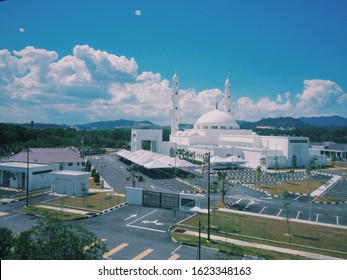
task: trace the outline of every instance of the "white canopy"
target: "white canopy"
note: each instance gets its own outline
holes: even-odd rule
[[[176,158],[141,149],[135,152],[131,152],[126,150],[121,150],[116,153],[117,155],[133,162],[148,169],[163,168],[170,168],[174,167],[178,168],[189,167],[195,167],[195,165],[185,160],[182,160],[177,157]]]

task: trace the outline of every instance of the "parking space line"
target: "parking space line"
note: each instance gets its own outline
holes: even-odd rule
[[[249,204],[241,211],[245,211],[251,204]]]
[[[317,213],[316,216],[316,222],[318,222],[319,216],[322,214]]]
[[[294,200],[298,200],[301,196],[302,195],[298,195]]]
[[[302,211],[297,211],[297,214],[296,219],[298,219],[301,212]]]
[[[277,217],[280,215],[283,210],[284,209],[280,209],[279,213],[278,211]]]
[[[155,250],[150,248],[146,250],[141,253],[132,259],[133,260],[140,260],[144,258],[144,257],[148,255],[154,251]]]
[[[265,205],[259,213],[260,214],[266,209]]]
[[[108,258],[112,255],[116,253],[124,248],[128,246],[128,243],[122,243],[122,244],[114,248],[108,252],[103,255],[103,258]]]

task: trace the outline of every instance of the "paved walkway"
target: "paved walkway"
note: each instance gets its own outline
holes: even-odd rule
[[[221,241],[240,246],[251,247],[256,248],[273,251],[289,254],[296,255],[318,260],[340,260],[339,258],[313,253],[302,251],[284,248],[278,247],[262,244],[244,241],[240,240],[213,235],[210,235],[210,238],[213,240]],[[185,234],[196,236],[200,236],[198,232],[189,231],[185,231],[184,235]],[[207,234],[203,233],[202,232],[201,237],[206,238],[207,238]]]
[[[311,196],[319,196],[321,195],[329,189],[335,184],[342,178],[342,176],[336,175],[332,175],[333,177],[325,184],[321,186],[316,190],[311,193]]]

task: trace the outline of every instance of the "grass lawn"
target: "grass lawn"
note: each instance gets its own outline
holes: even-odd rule
[[[289,192],[305,194],[312,192],[317,189],[322,185],[325,183],[320,180],[311,180],[313,181],[309,181],[287,182],[281,182],[276,185],[277,184],[262,184],[252,185],[267,192],[272,195],[281,195],[285,192]]]
[[[44,203],[44,205],[60,207],[65,207],[89,211],[102,211],[107,209],[125,202],[125,197],[117,195],[108,195],[108,193],[103,192],[99,193],[95,193],[82,197],[77,197],[73,196],[57,198],[48,202]]]
[[[230,213],[219,211],[211,212],[211,234],[218,235],[228,238],[234,238],[259,243],[305,251],[347,259],[347,229],[335,228],[295,222],[290,220],[288,225],[284,219],[280,220],[234,213]],[[185,221],[175,228],[183,228],[187,227],[191,230],[198,231],[198,224],[200,219],[203,228],[207,226],[207,215],[199,214]],[[191,243],[196,244],[196,237],[191,237],[181,234],[181,237],[191,241],[185,240],[186,243]],[[271,252],[266,252],[267,256]],[[257,257],[258,252],[254,253]],[[274,256],[270,258],[279,258]],[[254,250],[250,248],[246,250]]]

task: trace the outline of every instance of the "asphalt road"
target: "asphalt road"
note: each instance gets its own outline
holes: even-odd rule
[[[323,204],[309,203],[309,197],[300,195],[291,195],[289,198],[289,217],[294,220],[299,220],[316,222],[342,226],[347,226],[347,204]],[[263,192],[242,186],[239,184],[235,184],[234,187],[230,187],[226,197],[227,200],[231,202],[230,208],[244,212],[251,212],[257,214],[261,214],[281,217],[285,217],[283,198],[274,197],[268,196]],[[132,186],[126,179],[128,175],[127,166],[115,157],[106,155],[102,158],[93,161],[100,173],[104,173],[105,180],[113,187],[118,190],[124,190],[124,186]],[[194,190],[193,188],[170,178],[163,179],[163,178],[154,179],[147,176],[143,175],[145,179],[144,183],[137,183],[139,187],[146,189],[164,192],[174,192],[178,193],[184,190]],[[217,201],[221,201],[221,193],[215,194],[211,193],[211,205]],[[207,208],[207,194],[201,196],[200,205],[203,208]],[[118,182],[125,183],[117,185]],[[311,218],[309,214],[311,211]]]

